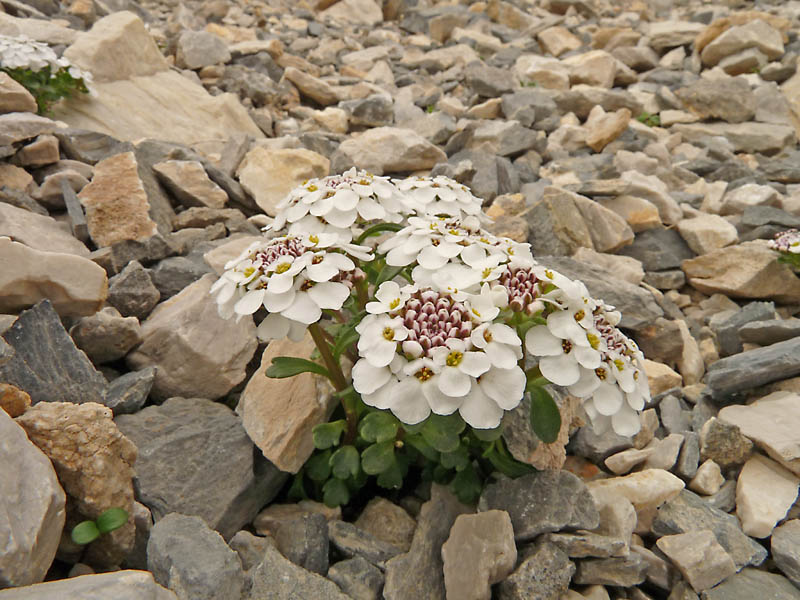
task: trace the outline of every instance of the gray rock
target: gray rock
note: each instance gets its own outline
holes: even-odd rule
[[[0,338],[0,366],[4,365],[10,361],[14,355],[15,351],[4,339]]]
[[[59,483],[53,465],[46,455],[29,440],[24,429],[17,425],[5,411],[0,408],[0,453],[4,457],[0,464],[0,514],[7,515],[0,520],[0,536],[4,541],[0,551],[0,588],[31,585],[43,580],[56,554],[65,520],[65,494]]]
[[[753,442],[743,435],[739,427],[712,416],[703,426],[700,432],[700,444],[702,460],[712,459],[723,469],[742,465],[748,459],[753,448]]]
[[[714,122],[711,123],[677,124],[672,126],[671,130],[681,134],[685,141],[695,142],[704,138],[722,136],[732,144],[734,152],[774,154],[794,145],[796,141],[796,132],[792,126],[751,122],[732,124],[734,123]]]
[[[91,259],[105,269],[109,276],[119,273],[133,261],[139,261],[142,265],[149,264],[175,254],[175,250],[163,235],[159,233],[142,240],[124,240],[97,250],[90,255]]]
[[[633,447],[633,441],[631,437],[621,436],[610,430],[602,434],[597,434],[591,426],[585,426],[580,428],[570,441],[568,448],[571,453],[588,459],[593,462],[598,463],[603,461],[611,455],[629,448]]]
[[[756,598],[767,598],[771,600],[800,600],[800,590],[792,585],[787,579],[779,575],[751,568],[747,568],[734,575],[719,585],[702,593],[701,600],[752,600]]]
[[[305,513],[295,518],[281,521],[273,535],[278,549],[287,558],[295,564],[313,572],[323,575],[327,574],[329,561],[328,557],[329,549],[328,522],[324,515],[317,513]]]
[[[566,554],[554,545],[546,542],[537,542],[534,546],[524,551],[521,556],[521,560],[515,571],[497,586],[497,596],[499,600],[555,600],[561,597],[567,590],[572,576],[575,572],[575,565],[568,558]]]
[[[474,172],[472,176],[465,179],[458,179],[471,188],[473,194],[487,201],[491,201],[498,195],[517,192],[518,188],[514,189],[513,182],[503,177],[504,170],[501,166],[506,159],[494,155],[490,153],[473,150],[464,150],[451,155],[447,161],[451,164],[456,166],[465,161],[469,161]]]
[[[710,506],[694,493],[684,489],[680,494],[660,507],[652,526],[652,531],[659,536],[683,533],[705,529],[711,530],[719,543],[731,556],[738,568],[750,565],[758,566],[767,558],[767,551],[759,544],[744,534],[737,518]]]
[[[154,581],[152,574],[144,571],[125,570],[115,572],[86,575],[39,584],[33,586],[0,590],[0,600],[63,600],[68,598],[78,600],[107,600],[111,597],[115,600],[177,600],[175,593],[163,587]]]
[[[478,506],[479,510],[500,509],[509,513],[514,529],[515,539],[519,542],[530,541],[539,534],[563,530],[594,529],[599,525],[599,513],[590,492],[579,478],[567,471],[541,471],[510,480],[503,480],[486,486],[481,495]]]
[[[735,508],[736,502],[736,481],[726,481],[716,493],[704,499],[707,504],[711,507],[726,513],[730,512]]]
[[[29,394],[33,404],[40,402],[72,402],[78,404],[89,402],[104,404],[107,391],[107,384],[104,378],[93,366],[84,353],[77,348],[65,329],[49,300],[43,300],[31,308],[22,312],[12,326],[3,333],[3,338],[14,351],[12,358],[0,367],[0,380],[15,385]]]
[[[763,346],[767,346],[779,342],[788,340],[800,336],[800,319],[794,318],[783,320],[766,320],[752,321],[743,325],[739,331],[739,337],[742,342],[754,343]]]
[[[169,257],[160,261],[149,270],[149,276],[160,295],[160,302],[174,296],[207,273],[213,273],[212,269],[203,261],[200,254],[192,253],[188,256]]]
[[[747,351],[719,360],[710,365],[707,372],[706,383],[715,400],[721,400],[734,394],[776,381],[793,377],[800,374],[800,338],[794,338],[764,347]]]
[[[700,451],[698,434],[694,432],[684,432],[685,439],[675,467],[675,473],[682,478],[689,481],[696,473],[699,465]]]
[[[184,31],[178,39],[176,58],[177,65],[182,68],[193,69],[199,69],[206,66],[219,64],[228,62],[231,57],[227,44],[219,36],[203,31]]]
[[[109,280],[109,294],[107,303],[117,309],[124,316],[136,316],[140,321],[146,318],[159,301],[160,297],[160,292],[154,285],[146,269],[138,261],[133,260],[118,274]]]
[[[351,523],[339,520],[332,520],[327,525],[328,534],[331,543],[341,554],[349,558],[356,556],[360,556],[372,564],[382,567],[390,559],[402,553],[401,549],[389,543],[382,541]]]
[[[660,420],[662,425],[668,434],[677,433],[683,433],[691,431],[691,413],[683,408],[678,397],[670,394],[661,399],[659,406]]]
[[[772,556],[776,564],[783,574],[789,578],[796,586],[800,588],[800,520],[796,519],[792,519],[787,521],[772,531],[771,540],[771,548]]]
[[[126,569],[147,570],[147,545],[153,524],[151,511],[142,504],[134,501],[132,515],[135,528],[135,536],[133,548],[125,558],[121,566]]]
[[[246,434],[238,417],[224,405],[201,399],[171,398],[159,406],[152,406],[132,415],[122,415],[116,419],[117,426],[139,449],[134,484],[138,500],[150,508],[156,521],[171,512],[202,517],[208,525],[228,538],[252,520],[258,512],[280,489],[286,477],[262,458],[255,460],[252,443]],[[186,469],[187,464],[193,465],[193,469]]]
[[[144,406],[154,382],[156,374],[156,367],[151,366],[135,371],[130,371],[111,381],[108,390],[105,403],[107,407],[111,408],[115,416],[126,414],[133,414],[137,412]]]
[[[248,571],[256,567],[261,563],[265,556],[267,547],[276,545],[274,541],[271,537],[264,537],[255,535],[245,530],[239,530],[230,540],[228,545],[238,554],[247,578],[248,578]]]
[[[134,347],[142,341],[139,322],[135,317],[122,317],[118,311],[112,307],[107,307],[91,316],[81,318],[69,331],[78,348],[84,351],[92,362],[97,365],[121,359]]]
[[[576,194],[554,186],[548,186],[544,190],[540,201],[527,211],[526,216],[531,229],[529,239],[532,250],[536,256],[569,256],[582,247],[594,248],[589,229],[576,202]]]
[[[656,545],[668,557],[697,592],[708,589],[719,583],[735,573],[737,569],[729,554],[722,548],[710,530],[699,530],[676,535],[664,536],[657,540]]]
[[[649,271],[645,273],[644,282],[660,290],[680,289],[685,284],[686,280],[685,274],[681,270],[674,269],[670,270],[657,272]]]
[[[680,268],[682,261],[695,256],[685,241],[675,229],[650,229],[637,234],[632,244],[621,249],[618,253],[639,260],[646,271],[659,271]]]
[[[572,558],[584,558],[589,557],[604,558],[624,555],[629,551],[628,543],[622,538],[585,531],[581,531],[574,533],[554,533],[544,534],[541,539],[555,546]]]
[[[688,110],[702,119],[721,119],[730,123],[739,123],[750,120],[754,117],[756,109],[756,99],[748,82],[742,78],[733,78],[721,79],[713,81],[701,78],[690,85],[674,92]]]
[[[600,105],[607,112],[613,112],[623,108],[628,108],[634,116],[643,113],[643,106],[630,92],[618,90],[612,90],[580,84],[573,86],[567,91],[561,91],[554,95],[554,100],[562,113],[574,112],[580,119],[585,119],[596,105]]]
[[[577,561],[577,567],[572,583],[588,585],[595,584],[628,587],[636,585],[645,581],[648,563],[642,556],[636,553],[632,553],[628,557],[587,559]]]
[[[148,139],[137,143],[134,150],[137,167],[137,173],[145,190],[150,207],[149,214],[152,220],[158,225],[158,229],[161,234],[165,235],[172,231],[172,221],[175,217],[175,213],[168,195],[158,180],[153,166],[157,163],[164,161],[169,153],[182,146]]]
[[[384,575],[380,570],[360,556],[358,556],[336,563],[330,567],[327,577],[339,586],[342,591],[354,600],[380,600],[384,582]]]
[[[265,556],[262,563],[254,569],[252,576],[252,586],[248,600],[351,600],[349,596],[343,593],[335,583],[317,574],[305,570],[283,557],[277,549],[267,545]]]
[[[59,141],[59,149],[67,158],[92,165],[108,157],[134,149],[129,142],[123,142],[105,134],[81,129],[68,128],[66,129],[55,129],[54,134]]]
[[[392,99],[383,94],[376,94],[363,99],[347,101],[340,104],[340,107],[348,112],[350,125],[356,127],[379,127],[392,125],[394,121],[394,109]]]
[[[518,120],[522,125],[547,132],[555,130],[558,126],[560,114],[557,105],[551,96],[543,91],[532,89],[524,89],[502,96],[502,110],[506,118]]]
[[[519,87],[518,82],[510,70],[487,66],[484,62],[476,61],[468,65],[465,70],[466,83],[477,95],[489,98],[495,98],[512,91]]]
[[[237,554],[229,548],[221,536],[210,529],[202,519],[170,512],[152,527],[147,547],[148,568],[158,583],[173,590],[180,600],[239,600],[242,596],[244,577],[241,563]]]
[[[431,499],[422,506],[410,551],[387,561],[385,570],[386,578],[383,595],[386,600],[405,600],[412,598],[423,600],[444,600],[445,594],[441,549],[457,516],[473,510],[462,504],[444,487],[434,484],[431,493]]]
[[[744,306],[742,310],[720,322],[713,318],[709,321],[709,325],[716,334],[719,347],[719,354],[721,358],[737,354],[743,350],[742,342],[739,336],[739,331],[745,324],[755,321],[761,321],[773,318],[775,314],[775,307],[773,302],[751,302]]]

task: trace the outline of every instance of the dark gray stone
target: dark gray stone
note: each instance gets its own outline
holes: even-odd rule
[[[692,430],[698,433],[701,431],[704,424],[718,413],[718,409],[711,401],[709,397],[701,397],[692,409]]]
[[[360,556],[335,563],[328,571],[328,578],[339,586],[341,590],[354,600],[380,600],[384,582],[384,575],[380,570]]]
[[[149,366],[137,371],[131,371],[111,381],[106,398],[105,405],[112,409],[115,417],[125,414],[133,414],[139,411],[145,404],[155,379],[157,367]]]
[[[617,253],[635,258],[641,262],[645,271],[661,271],[680,268],[682,261],[694,257],[695,255],[677,231],[673,229],[650,229],[637,234],[632,244],[620,249]]]
[[[0,366],[1,366],[9,362],[13,357],[15,353],[14,349],[2,338],[0,338]]]
[[[202,255],[193,253],[188,256],[169,257],[161,261],[149,270],[149,275],[155,287],[160,293],[160,302],[170,298],[208,273],[214,272],[202,259]]]
[[[160,300],[160,293],[153,283],[148,272],[138,261],[133,260],[120,273],[109,280],[109,291],[107,303],[117,309],[124,316],[133,316],[142,321],[147,317]]]
[[[133,549],[128,554],[123,561],[121,566],[126,569],[147,570],[147,545],[153,524],[151,511],[139,502],[134,502],[132,514],[135,530],[135,536]]]
[[[550,533],[542,535],[541,540],[551,543],[567,554],[571,558],[585,558],[589,557],[604,558],[625,555],[629,550],[629,544],[620,537],[616,537],[585,531],[581,531],[574,533]]]
[[[686,278],[683,271],[675,269],[663,271],[649,271],[645,273],[644,282],[660,290],[678,290],[685,284]]]
[[[504,580],[497,587],[497,599],[502,600],[555,600],[567,591],[572,576],[575,572],[575,566],[568,558],[566,554],[555,545],[545,542],[539,542],[529,549],[522,552],[522,559],[516,569]]]
[[[281,96],[287,91],[286,84],[278,84],[267,75],[240,64],[235,65],[227,65],[223,75],[217,83],[219,88],[243,98],[250,98],[253,105],[257,107],[268,105],[270,106],[279,105]]]
[[[284,556],[294,563],[310,571],[324,575],[328,572],[329,558],[329,547],[328,524],[326,517],[319,513],[306,513],[295,518],[281,521],[273,534],[277,547]]]
[[[108,387],[105,378],[97,371],[84,353],[78,349],[63,326],[49,300],[42,300],[33,307],[22,312],[14,323],[3,334],[3,339],[13,350],[10,358],[4,365],[0,360],[0,381],[14,385],[30,395],[33,404],[40,402],[72,402],[78,404],[93,402],[104,404]]]
[[[61,153],[70,159],[93,165],[101,160],[120,153],[134,150],[132,144],[120,141],[106,134],[85,130],[68,128],[55,130],[54,134],[59,141],[59,148]]]
[[[787,577],[800,589],[800,520],[796,519],[792,519],[783,523],[772,531],[771,540],[771,548],[772,556],[776,564],[783,574]]]
[[[752,600],[757,598],[773,600],[800,600],[800,589],[796,588],[785,577],[756,569],[748,568],[730,577],[714,588],[702,592],[700,600]]]
[[[504,159],[490,153],[471,150],[463,150],[451,156],[447,161],[453,165],[457,165],[463,161],[469,161],[475,173],[461,182],[471,188],[474,194],[488,202],[493,200],[496,196],[514,192],[499,174],[498,162]]]
[[[502,108],[504,116],[508,119],[516,119],[524,126],[546,131],[551,131],[558,127],[559,112],[556,104],[548,93],[533,89],[524,89],[502,96]],[[547,128],[548,124],[556,125],[551,129]]]
[[[599,514],[591,494],[585,485],[578,477],[567,471],[540,471],[511,480],[502,480],[487,486],[481,495],[478,506],[481,511],[495,509],[504,510],[509,513],[514,530],[515,540],[521,542],[530,541],[539,534],[564,530],[595,529],[599,524]]]
[[[696,494],[684,489],[680,494],[660,507],[652,526],[652,531],[659,536],[678,534],[705,529],[712,530],[719,543],[731,556],[738,568],[750,565],[758,566],[768,557],[765,548],[743,533],[737,518],[710,506]]]
[[[571,438],[568,449],[573,454],[586,458],[595,463],[601,463],[611,455],[632,447],[633,443],[632,437],[620,436],[610,429],[602,434],[597,434],[591,426],[584,426]]]
[[[699,447],[699,437],[697,433],[688,431],[684,433],[684,441],[674,470],[677,475],[687,481],[694,477],[698,469],[700,452]]]
[[[335,583],[315,573],[310,572],[296,565],[281,555],[279,551],[271,546],[267,546],[263,562],[255,568],[252,574],[252,586],[248,600],[351,600],[349,596],[343,593]]]
[[[148,265],[154,262],[175,254],[175,250],[164,236],[159,233],[143,240],[125,240],[97,250],[92,253],[89,258],[105,269],[109,276],[117,274],[123,270],[131,261],[138,261],[144,265]]]
[[[742,351],[743,347],[739,335],[739,331],[745,324],[755,321],[761,321],[775,318],[775,307],[773,302],[751,302],[744,306],[742,310],[721,321],[713,318],[709,321],[709,325],[716,334],[719,347],[719,353],[722,358],[736,354]]]
[[[512,91],[519,87],[517,80],[509,69],[504,69],[488,66],[482,62],[476,61],[467,65],[465,71],[466,83],[477,95],[489,98],[495,98]]]
[[[786,379],[800,374],[800,337],[744,352],[718,360],[708,367],[706,382],[715,400],[722,400],[734,394],[776,381]]]
[[[392,125],[394,121],[394,109],[392,99],[383,94],[376,94],[363,99],[353,100],[341,103],[339,106],[349,113],[349,122],[352,127],[379,127]]]
[[[572,583],[587,585],[593,584],[626,587],[637,585],[645,581],[648,563],[641,555],[633,553],[626,557],[587,559],[577,561],[577,567]]]
[[[242,426],[239,417],[224,405],[203,399],[171,398],[159,406],[150,406],[133,415],[122,415],[115,420],[120,431],[134,442],[139,450],[134,486],[137,499],[150,508],[156,522],[170,512],[200,516],[227,539],[252,520],[260,509],[277,493],[285,479],[285,474],[281,473],[258,453],[254,453],[253,445]]]
[[[183,600],[241,600],[244,583],[244,573],[238,555],[228,547],[223,538],[216,532],[211,530],[201,518],[174,513],[169,513],[152,527],[147,547],[148,568],[158,583],[173,590]]]
[[[740,341],[767,346],[778,342],[785,341],[800,336],[800,319],[796,318],[791,318],[784,320],[775,320],[753,321],[743,325],[739,331]]]
[[[339,520],[333,520],[328,523],[328,534],[331,544],[343,555],[349,558],[360,556],[372,564],[381,567],[390,559],[402,553],[402,549],[383,541],[350,523]]]
[[[137,164],[137,172],[147,195],[149,206],[149,214],[152,220],[157,224],[158,230],[164,236],[172,231],[172,221],[175,215],[169,196],[159,182],[156,177],[153,165],[164,160],[167,148],[173,146],[153,140],[145,140],[136,144],[134,153]]]
[[[731,512],[736,506],[736,481],[726,481],[716,493],[703,499],[708,505],[721,511],[727,513]]]
[[[245,530],[241,530],[234,535],[230,540],[228,544],[238,554],[245,573],[258,566],[263,561],[268,546],[274,546],[275,542],[272,538],[268,537],[257,536]]]
[[[793,215],[785,210],[770,206],[749,206],[744,209],[741,220],[741,225],[748,227],[757,227],[765,225],[776,225],[788,228],[795,228],[800,227],[800,217]]]

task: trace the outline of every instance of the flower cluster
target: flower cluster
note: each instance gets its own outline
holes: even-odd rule
[[[800,232],[796,229],[791,229],[780,233],[775,236],[774,240],[770,240],[768,244],[771,249],[784,253],[796,254],[800,254]]]

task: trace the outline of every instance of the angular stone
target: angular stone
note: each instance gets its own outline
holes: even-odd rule
[[[134,466],[137,456],[137,448],[114,424],[111,410],[96,403],[75,404],[67,402],[48,402],[34,405],[15,421],[26,431],[30,440],[39,447],[52,462],[62,485],[70,500],[68,511],[69,522],[76,524],[87,519],[95,519],[109,508],[120,507],[132,515],[134,498],[133,482]],[[123,526],[103,536],[87,547],[85,561],[103,566],[118,565],[133,548],[135,532],[134,524],[130,518]]]
[[[766,346],[800,336],[800,319],[794,318],[783,320],[762,320],[752,321],[741,326],[738,333],[741,342],[754,343],[762,346]]]
[[[321,503],[310,500],[302,500],[295,504],[273,504],[263,509],[253,521],[253,527],[259,535],[273,537],[284,522],[296,519],[308,514],[321,514],[329,521],[342,519],[341,507],[331,508]]]
[[[136,413],[142,408],[147,400],[155,378],[156,367],[147,367],[138,371],[131,371],[111,381],[106,398],[105,405],[112,410],[115,416]]]
[[[669,21],[659,21],[649,23],[648,33],[650,40],[650,45],[657,51],[661,51],[675,47],[687,45],[694,41],[698,34],[705,29],[703,24],[694,22],[673,20]]]
[[[196,70],[206,66],[226,63],[230,60],[231,54],[226,43],[218,36],[212,33],[204,31],[184,31],[178,39],[176,58],[176,62],[179,67]]]
[[[157,522],[151,530],[147,548],[148,567],[157,582],[175,592],[179,599],[194,600],[238,600],[242,597],[244,578],[241,562],[236,553],[228,547],[223,538],[198,517],[170,513]]]
[[[617,197],[605,198],[598,198],[597,201],[603,206],[611,210],[623,218],[628,224],[634,232],[638,233],[650,229],[661,227],[662,223],[658,208],[651,202],[643,198],[627,195],[622,195]]]
[[[698,467],[694,476],[688,486],[691,490],[704,495],[712,495],[718,492],[725,480],[721,472],[720,466],[711,459],[707,459],[703,464]]]
[[[432,168],[435,164],[447,161],[447,155],[440,149],[423,138],[412,130],[392,127],[381,127],[368,130],[358,136],[347,139],[339,147],[332,160],[332,169],[337,172],[343,171],[352,166],[367,170],[378,175],[407,172]]]
[[[732,146],[734,152],[774,154],[788,147],[793,147],[796,142],[796,133],[794,127],[776,124],[749,122],[735,124],[714,122],[712,123],[677,124],[670,130],[681,134],[686,141],[695,142],[707,137],[723,136]]]
[[[547,89],[560,90],[568,90],[570,85],[570,71],[562,62],[552,58],[539,56],[531,54],[524,54],[515,61],[514,72],[523,83],[531,83]]]
[[[157,398],[168,398],[172,396],[204,397],[214,399],[222,397],[246,377],[245,369],[256,349],[255,326],[249,318],[236,323],[222,319],[218,314],[216,304],[208,291],[216,278],[210,274],[205,276],[157,307],[142,324],[143,343],[127,356],[128,364],[134,369],[155,365],[158,369],[152,393]]]
[[[375,26],[382,22],[384,18],[380,5],[373,0],[342,0],[329,7],[319,13],[318,16],[323,21],[327,20],[347,24],[367,26],[368,27]]]
[[[384,577],[381,571],[361,557],[356,557],[338,562],[330,567],[326,577],[337,584],[342,591],[354,600],[380,600],[384,581]]]
[[[263,147],[257,146],[249,151],[237,169],[237,175],[242,185],[254,198],[258,206],[270,216],[276,215],[276,206],[287,196],[290,191],[307,180],[328,176],[330,169],[330,160],[312,151],[303,149],[291,149],[269,150]]]
[[[257,513],[277,492],[285,478],[267,462],[254,460],[253,447],[242,427],[239,418],[224,405],[198,398],[172,398],[158,406],[150,406],[135,414],[118,416],[116,422],[121,431],[136,444],[139,450],[135,481],[138,500],[150,508],[156,522],[170,512],[198,516],[227,539],[252,520]],[[185,469],[189,462],[197,468]]]
[[[771,537],[771,552],[773,559],[780,570],[785,575],[797,586],[800,584],[800,520],[796,519],[786,521],[781,525],[773,530]]]
[[[495,119],[486,121],[478,125],[472,133],[472,137],[467,146],[469,148],[491,153],[504,157],[519,154],[536,146],[539,140],[538,134],[512,120],[504,121]]]
[[[596,152],[600,152],[609,144],[615,140],[625,132],[631,119],[631,111],[627,108],[622,108],[614,112],[607,113],[600,107],[596,107],[590,114],[584,126],[587,130],[586,145]]]
[[[732,123],[739,123],[751,120],[755,114],[756,100],[749,84],[743,78],[725,78],[712,81],[701,78],[687,87],[676,90],[675,94],[688,110],[702,119],[719,119]]]
[[[541,533],[564,530],[593,529],[599,525],[599,516],[593,498],[583,482],[577,477],[568,471],[541,471],[512,480],[499,481],[489,485],[483,490],[478,506],[480,510],[500,509],[509,513],[514,529],[515,539],[519,542],[529,541]]]
[[[594,249],[591,233],[581,213],[577,199],[578,195],[553,186],[545,187],[541,200],[534,207],[527,212],[526,217],[531,226],[530,242],[535,255],[570,256],[580,247],[587,247]]]
[[[412,598],[423,600],[439,600],[445,597],[445,587],[441,554],[441,547],[448,537],[451,528],[458,515],[473,512],[470,508],[462,504],[444,487],[434,484],[431,491],[431,499],[422,505],[410,551],[398,556],[387,562],[385,570],[386,578],[383,594],[384,600],[405,600]]]
[[[70,329],[70,334],[78,347],[83,350],[94,364],[101,364],[122,358],[134,347],[142,341],[138,319],[131,317],[122,317],[118,311],[110,306],[92,316],[83,318]]]
[[[800,600],[800,591],[795,587],[784,577],[761,570],[748,568],[741,571],[716,587],[706,591],[701,596],[701,600],[751,600],[755,598],[770,598],[770,600]]]
[[[22,166],[32,168],[39,167],[56,163],[59,159],[59,152],[58,141],[56,137],[48,134],[44,134],[39,136],[33,141],[29,143],[19,150],[15,156],[15,160]]]
[[[748,183],[733,190],[725,194],[722,200],[719,211],[721,215],[736,215],[741,214],[747,209],[751,207],[767,207],[780,208],[781,204],[781,197],[776,190],[769,186]]]
[[[591,223],[590,233],[594,250],[601,253],[613,253],[634,241],[634,232],[623,218],[599,203],[582,196],[575,194],[573,199],[586,224]],[[576,252],[592,250],[581,245]]]
[[[625,556],[629,551],[628,544],[622,539],[607,535],[602,535],[589,532],[579,532],[575,533],[552,533],[544,534],[541,539],[546,542],[555,546],[572,558]]]
[[[518,82],[511,72],[505,69],[501,69],[496,67],[491,67],[481,63],[472,63],[465,68],[466,84],[476,93],[482,96],[490,98],[496,98],[501,96],[505,93],[511,92],[519,86]]]
[[[661,537],[656,543],[659,549],[666,554],[697,593],[714,586],[736,572],[737,568],[730,556],[717,541],[713,532],[709,530],[700,530],[686,533]]]
[[[738,233],[735,227],[727,220],[717,215],[702,215],[680,221],[677,226],[679,232],[695,254],[702,255],[734,243],[738,241]]]
[[[513,570],[517,557],[517,551],[514,540],[514,532],[508,512],[497,510],[491,510],[471,515],[460,515],[456,520],[442,549],[446,593],[448,597],[470,600],[491,600],[491,585],[503,580]]]
[[[668,470],[672,469],[676,462],[685,437],[679,433],[672,433],[663,439],[653,444],[653,451],[644,463],[644,469],[661,469]]]
[[[32,585],[43,580],[56,554],[65,520],[65,495],[59,483],[50,460],[26,437],[25,431],[0,409],[0,451],[5,459],[0,462],[0,514],[4,515],[0,522],[0,536],[4,541],[0,556],[0,588]]]
[[[79,598],[83,600],[106,600],[111,597],[117,600],[179,600],[172,591],[164,588],[155,582],[151,573],[137,570],[123,570],[114,572],[87,575],[43,583],[32,586],[0,590],[1,600],[58,600],[66,598]]]
[[[0,312],[15,313],[31,306],[44,299],[49,299],[56,311],[63,316],[84,316],[94,314],[104,303],[108,290],[108,283],[105,271],[90,260],[77,255],[40,251],[6,238],[0,238],[0,263],[10,266],[0,271]]]
[[[319,513],[309,512],[293,518],[280,521],[272,533],[276,546],[281,553],[295,564],[313,572],[323,575],[327,574],[329,563],[329,547],[328,522],[325,516]]]
[[[381,497],[376,497],[368,503],[355,522],[356,527],[365,531],[380,540],[400,548],[403,552],[407,552],[410,548],[417,522],[401,507]]]
[[[328,523],[328,535],[333,546],[343,555],[347,557],[360,556],[372,564],[383,568],[388,560],[402,553],[401,549],[391,544],[387,543],[360,529],[351,523],[339,520],[333,520]]]
[[[757,453],[745,463],[739,475],[736,492],[736,513],[742,524],[743,531],[752,537],[763,538],[770,536],[776,524],[784,519],[797,498],[800,479],[774,461]]]
[[[153,165],[153,169],[161,181],[185,207],[199,207],[222,208],[226,205],[228,198],[227,194],[215,183],[210,179],[202,165],[197,161],[176,161],[170,160]]]
[[[24,413],[31,404],[31,400],[29,395],[15,386],[3,382],[0,386],[0,408],[6,413],[14,419]]]
[[[74,255],[87,257],[90,253],[87,247],[81,242],[75,238],[55,220],[51,217],[31,212],[4,202],[0,202],[0,236],[6,236],[31,248],[42,251]]]
[[[707,66],[713,66],[726,57],[746,49],[755,47],[763,53],[771,60],[781,57],[785,53],[781,33],[759,18],[748,23],[742,25],[731,27],[705,46],[702,50],[701,57],[703,64]]]
[[[566,592],[575,569],[575,565],[568,559],[567,555],[552,544],[540,541],[536,543],[530,551],[523,553],[522,560],[515,570],[497,586],[497,597],[501,600],[540,600],[561,598],[561,594]]]
[[[617,558],[607,558],[585,559],[577,562],[577,569],[573,578],[573,583],[587,585],[592,584],[630,587],[644,582],[646,577],[647,563],[639,554],[633,553],[627,557]]]
[[[5,146],[10,146],[15,143],[34,138],[42,134],[49,134],[56,130],[56,123],[51,119],[33,114],[24,112],[14,112],[6,114],[0,114],[0,147]]]
[[[15,385],[29,394],[34,404],[41,402],[73,402],[77,404],[92,402],[103,404],[107,389],[107,383],[101,374],[96,371],[84,353],[78,350],[61,323],[60,319],[48,300],[43,300],[30,309],[23,311],[11,327],[3,333],[3,338],[14,351],[12,358],[6,364],[0,364],[0,380]]]
[[[698,496],[687,490],[683,490],[679,495],[666,503],[660,508],[652,526],[652,532],[659,536],[677,534],[706,529],[711,530],[719,543],[729,554],[738,568],[749,565],[758,566],[767,558],[767,551],[759,544],[744,534],[741,529],[737,518],[711,506]]]
[[[262,562],[252,571],[252,586],[247,600],[270,600],[278,598],[312,598],[320,600],[350,600],[350,596],[343,593],[335,583],[317,574],[303,569],[282,556],[278,550],[267,544],[265,555]]]
[[[37,104],[35,99],[26,88],[10,77],[6,72],[0,73],[0,113],[27,112],[33,113],[37,112]]]
[[[743,327],[750,322],[775,317],[775,305],[771,302],[750,302],[737,312],[723,319],[726,313],[713,316],[709,321],[709,325],[715,334],[720,356],[725,357],[742,352],[743,348],[740,332]]]
[[[566,52],[572,50],[579,48],[582,44],[581,40],[568,31],[565,27],[555,26],[544,30],[539,33],[537,38],[544,51],[557,57]]]
[[[147,270],[136,260],[131,260],[121,272],[111,278],[107,303],[118,310],[124,316],[133,316],[143,321],[157,304],[160,298],[160,294],[153,284]]]
[[[800,338],[794,338],[764,347],[746,351],[717,361],[709,366],[706,383],[715,399],[723,399],[733,394],[754,388],[769,383],[800,375]]]
[[[737,426],[725,422],[713,417],[705,422],[700,432],[700,441],[701,455],[703,459],[712,459],[724,469],[741,465],[748,459],[753,447],[752,442],[743,435]]]
[[[570,72],[569,79],[572,84],[585,84],[609,89],[613,87],[618,68],[617,60],[610,54],[603,50],[595,50],[585,53],[568,57],[562,62],[570,66]]]
[[[334,88],[324,81],[300,70],[293,67],[288,67],[284,72],[284,77],[294,85],[302,95],[309,98],[321,106],[328,106],[339,102],[339,96]]]

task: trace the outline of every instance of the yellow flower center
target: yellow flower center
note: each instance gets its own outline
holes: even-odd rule
[[[582,320],[585,316],[585,311],[581,310],[574,314],[574,320],[578,322]]]
[[[394,309],[398,307],[400,303],[400,298],[394,298],[389,304],[389,308],[393,310]]]
[[[489,277],[492,273],[492,269],[490,268],[485,268],[482,273],[482,278],[485,279]]]
[[[463,358],[463,353],[457,351],[453,351],[448,354],[446,361],[447,366],[454,367],[458,366],[462,362]]]
[[[317,235],[312,234],[312,235],[309,236],[309,241],[316,245],[317,244],[319,243],[319,239]]]
[[[249,277],[255,272],[255,268],[253,267],[247,267],[244,271],[244,273],[245,277]]]
[[[487,328],[482,335],[487,343],[491,343],[493,341],[493,337],[491,332]]]
[[[276,267],[275,271],[277,274],[281,274],[286,272],[287,271],[291,268],[291,264],[289,263],[281,263]]]
[[[312,184],[305,188],[310,192],[314,192],[318,190],[318,188],[316,185]]]
[[[394,339],[395,334],[394,330],[390,327],[388,327],[388,326],[384,328],[382,332],[382,336],[388,341],[393,341]]]
[[[413,375],[421,382],[425,382],[432,378],[434,374],[432,370],[427,367],[423,367]]]
[[[623,370],[625,365],[623,361],[620,359],[616,359],[613,361],[618,370],[621,371]]]
[[[595,369],[595,373],[596,375],[601,381],[605,381],[607,374],[605,369],[601,367]]]
[[[591,347],[596,350],[599,346],[600,338],[594,334],[590,333],[587,333],[587,339],[589,342]]]

